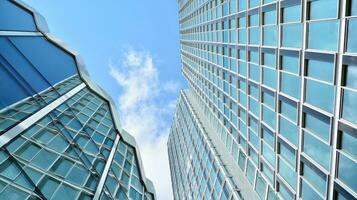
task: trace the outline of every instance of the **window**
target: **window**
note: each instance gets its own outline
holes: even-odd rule
[[[267,186],[266,182],[259,173],[257,176],[256,183],[256,185],[255,190],[256,190],[258,194],[261,199],[265,199],[265,195],[266,187]]]
[[[283,7],[282,9],[283,23],[292,22],[299,22],[301,18],[301,5],[292,5],[294,6],[287,7]]]
[[[263,67],[263,73],[262,71],[263,75],[263,84],[269,87],[276,89],[277,85],[277,74],[276,70],[272,69],[273,68]]]
[[[274,24],[273,26],[264,26],[263,29],[263,45],[268,46],[276,46],[277,44],[277,28]]]
[[[296,146],[297,146],[298,140],[298,126],[297,126],[291,122],[280,116],[279,119],[279,129],[280,133],[283,137],[287,139],[293,144]]]
[[[308,48],[312,49],[316,49],[333,51],[337,51],[338,45],[339,26],[339,22],[338,20],[334,20],[332,21],[310,22],[308,25]],[[328,33],[330,34],[325,34]]]
[[[281,86],[280,84],[281,89],[280,90],[284,93],[298,99],[300,98],[300,77],[295,75],[292,75],[288,73],[281,72]]]
[[[296,190],[297,182],[297,174],[292,167],[287,164],[287,162],[280,158],[279,161],[279,169],[278,167],[279,173],[290,186],[295,190]]]
[[[343,90],[343,97],[342,114],[342,118],[343,118],[353,123],[357,124],[357,115],[355,111],[355,109],[357,106],[357,66],[353,65],[345,65],[344,68],[345,73],[344,74],[344,80],[343,85],[345,86]]]
[[[285,117],[293,121],[293,122],[297,122],[297,106],[295,105],[292,104],[294,103],[289,103],[284,101],[280,101],[280,113]]]
[[[339,180],[340,180],[354,191],[357,191],[357,181],[356,183],[357,175],[357,159],[353,160],[342,154],[339,154],[338,173],[337,171],[338,175],[337,176]]]
[[[249,44],[255,45],[259,45],[260,41],[260,28],[258,27],[251,27],[253,28],[249,28]]]
[[[282,46],[285,47],[297,48],[301,48],[302,42],[302,25],[298,23],[294,24],[290,24],[282,25]]]
[[[256,7],[260,5],[260,0],[249,0],[249,8],[251,8]]]
[[[3,31],[36,31],[36,26],[34,22],[33,17],[31,14],[20,8],[13,3],[9,1],[0,1],[0,30]]]
[[[241,11],[246,10],[247,5],[246,4],[247,1],[245,0],[238,0],[238,11]]]
[[[317,81],[311,80],[306,80],[306,97],[305,101],[310,104],[326,111],[332,113],[334,109],[334,99],[335,87],[332,85],[328,85]]]
[[[317,138],[306,132],[304,132],[303,147],[303,151],[318,163],[326,169],[328,170],[330,169],[331,153],[331,149],[329,145],[321,141]]]
[[[355,0],[350,0],[348,1],[349,5],[348,3],[349,6],[347,11],[347,15],[352,16],[356,16],[357,14],[357,1]]]
[[[355,36],[354,37],[354,32],[357,28],[357,19],[353,18],[348,20],[347,41],[347,50],[348,52],[352,52],[357,53],[357,40]],[[354,0],[355,4],[357,5],[357,4]]]
[[[304,116],[304,128],[310,132],[324,140],[324,141],[329,142],[330,134],[331,130],[330,127],[330,123],[329,118],[323,119],[317,116],[317,114],[313,114],[305,113]]]
[[[307,76],[324,81],[326,81],[332,83],[333,83],[334,75],[334,68],[335,70],[334,62],[325,61],[321,60],[310,59],[308,60],[307,61]]]
[[[304,163],[303,166],[303,177],[309,184],[313,186],[315,190],[321,194],[325,194],[326,189],[327,186],[326,175],[322,174],[322,172],[318,171],[319,170],[310,164]]]
[[[299,74],[300,68],[299,60],[299,56],[282,55],[281,58],[281,69],[285,71],[297,74]]]
[[[309,11],[308,16],[310,20],[322,19],[327,18],[335,18],[337,17],[338,9],[338,0],[310,0],[312,1],[308,1],[308,9]]]
[[[265,12],[263,14],[263,19],[264,21],[263,20],[264,25],[275,24],[276,24],[276,19],[277,17],[276,10],[273,10]]]

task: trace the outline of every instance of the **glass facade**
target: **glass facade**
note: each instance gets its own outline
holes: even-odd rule
[[[155,199],[155,193],[152,183],[143,175],[143,170],[135,141],[131,136],[119,127],[114,108],[109,98],[86,78],[82,78],[83,73],[78,66],[78,57],[55,42],[45,33],[38,31],[34,11],[28,10],[22,5],[12,1],[5,0],[0,2],[0,142],[0,199],[127,199],[134,200]]]
[[[236,171],[230,174],[243,182],[247,181],[249,188],[237,185],[242,194],[250,189],[254,190],[258,199],[357,199],[355,175],[357,160],[353,149],[357,131],[357,87],[356,83],[357,61],[356,25],[357,9],[355,0],[340,1],[336,0],[262,0],[258,1],[242,0],[178,0],[179,14],[182,72],[189,84],[188,93],[192,94],[196,112],[201,120],[208,120],[212,130],[221,140],[212,145],[230,154],[234,163],[244,175]],[[174,191],[181,183],[179,179],[173,185]],[[176,165],[176,161],[172,158],[171,165]],[[171,166],[173,175],[177,169]],[[216,146],[221,141],[225,146]]]

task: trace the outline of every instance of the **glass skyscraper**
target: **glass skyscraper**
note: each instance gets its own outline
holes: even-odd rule
[[[155,198],[155,192],[152,182],[145,177],[138,148],[134,138],[121,128],[114,104],[108,95],[91,81],[84,67],[83,63],[75,52],[66,47],[49,33],[45,20],[36,12],[23,3],[17,0],[0,0],[0,199],[8,200],[41,199],[109,199],[151,200]]]
[[[182,72],[188,82],[189,88],[181,94],[168,142],[168,147],[173,188],[175,199],[307,199],[357,199],[357,12],[357,0],[178,0],[179,14]]]

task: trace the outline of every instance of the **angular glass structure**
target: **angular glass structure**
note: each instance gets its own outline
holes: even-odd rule
[[[114,104],[109,96],[100,88],[91,81],[78,55],[50,35],[46,24],[43,18],[31,8],[17,0],[2,0],[0,4],[0,177],[0,199],[130,199],[136,200],[155,199],[155,192],[152,182],[145,177],[138,148],[134,138],[121,128]]]
[[[357,199],[357,157],[355,145],[357,141],[357,92],[356,77],[357,55],[355,38],[356,2],[351,0],[178,0],[179,14],[182,71],[189,84],[188,90],[182,93],[175,116],[168,145],[175,200],[187,197],[195,199]],[[214,172],[223,171],[223,179],[230,183],[224,194],[214,187],[215,176],[208,173],[211,169],[206,163],[218,162],[223,169],[215,169]],[[182,113],[182,99],[187,102],[189,112]],[[206,144],[198,144],[195,137],[205,138]],[[212,152],[208,162],[203,152]],[[199,131],[192,129],[199,124]],[[226,182],[218,181],[222,187]]]

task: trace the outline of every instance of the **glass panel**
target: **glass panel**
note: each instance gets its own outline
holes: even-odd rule
[[[300,98],[300,78],[299,76],[295,76],[287,73],[281,73],[281,91],[284,93],[296,98]]]
[[[357,28],[357,19],[349,19],[348,22],[347,44],[347,51],[350,52],[357,52],[357,38],[355,36],[355,31]],[[355,1],[354,1],[353,1],[356,6],[357,4]]]
[[[338,37],[339,23],[338,19],[333,21],[310,22],[309,24],[308,35],[308,48],[313,49],[328,50],[333,51],[337,51],[338,45]],[[330,33],[328,34],[325,33]]]
[[[301,9],[301,5],[293,5],[295,6],[286,7],[282,9],[283,23],[290,22],[295,22],[300,21]]]
[[[302,40],[301,41],[302,35],[302,25],[300,24],[287,24],[282,26],[282,46],[284,47],[301,48]]]
[[[311,20],[327,18],[335,18],[337,17],[338,5],[339,0],[314,0],[308,2],[309,8],[309,17]]]
[[[305,124],[305,128],[311,132],[318,136],[327,142],[329,141],[330,135],[330,123],[321,120],[313,115],[306,113],[305,114],[305,120],[304,118]]]
[[[306,102],[310,103],[310,104],[315,106],[328,112],[332,113],[334,109],[334,90],[335,90],[334,86],[325,84],[315,81],[311,80],[307,80],[306,83]]]
[[[283,101],[280,101],[280,111],[283,116],[293,121],[293,122],[297,122],[297,107]]]
[[[267,46],[276,46],[277,44],[277,26],[273,25],[274,26],[267,26],[263,27],[263,44]]]
[[[357,90],[357,66],[353,65],[347,65],[349,66],[345,66],[346,71],[346,75],[345,82],[346,80],[345,86],[350,88],[355,89]]]
[[[315,168],[310,167],[308,164],[304,164],[303,167],[303,176],[310,184],[314,186],[314,188],[322,194],[324,194],[326,190],[326,184],[327,184],[325,175],[320,174],[320,172],[317,172]]]
[[[342,154],[339,154],[338,174],[338,178],[349,187],[354,191],[357,191],[357,162],[352,160],[348,158]]]
[[[7,0],[3,0],[1,1],[0,2],[0,30],[9,31],[36,31],[36,27],[33,18],[31,14],[20,8],[13,3]]]
[[[334,67],[335,69],[334,63],[332,62],[323,61],[310,59],[307,63],[307,76],[324,81],[326,81],[332,83],[333,83],[334,71]]]
[[[303,180],[302,179],[301,188],[302,186],[301,191],[301,195],[303,199],[310,199],[319,200],[323,200],[323,198],[314,190]]]
[[[329,170],[330,166],[331,154],[330,156],[331,150],[330,146],[320,141],[311,135],[306,132],[304,134],[304,142],[303,151],[312,158],[316,161],[326,169]]]
[[[294,124],[282,117],[278,117],[280,118],[280,124],[279,128],[280,134],[284,136],[287,139],[293,144],[297,146],[298,138],[298,127]]]
[[[279,159],[279,173],[290,186],[295,190],[296,190],[297,182],[297,175],[295,171],[290,167],[287,164],[283,159]]]
[[[357,122],[357,114],[355,110],[357,107],[357,92],[352,91],[348,90],[344,90],[343,93],[343,105],[342,118],[343,118],[351,122],[356,124]]]
[[[357,136],[354,135],[350,133],[346,132],[342,132],[341,139],[341,147],[342,151],[346,152],[347,153],[351,156],[357,159]]]
[[[300,70],[299,63],[299,57],[287,56],[288,55],[283,55],[282,54],[281,59],[282,70],[297,74],[299,74],[299,68]]]

